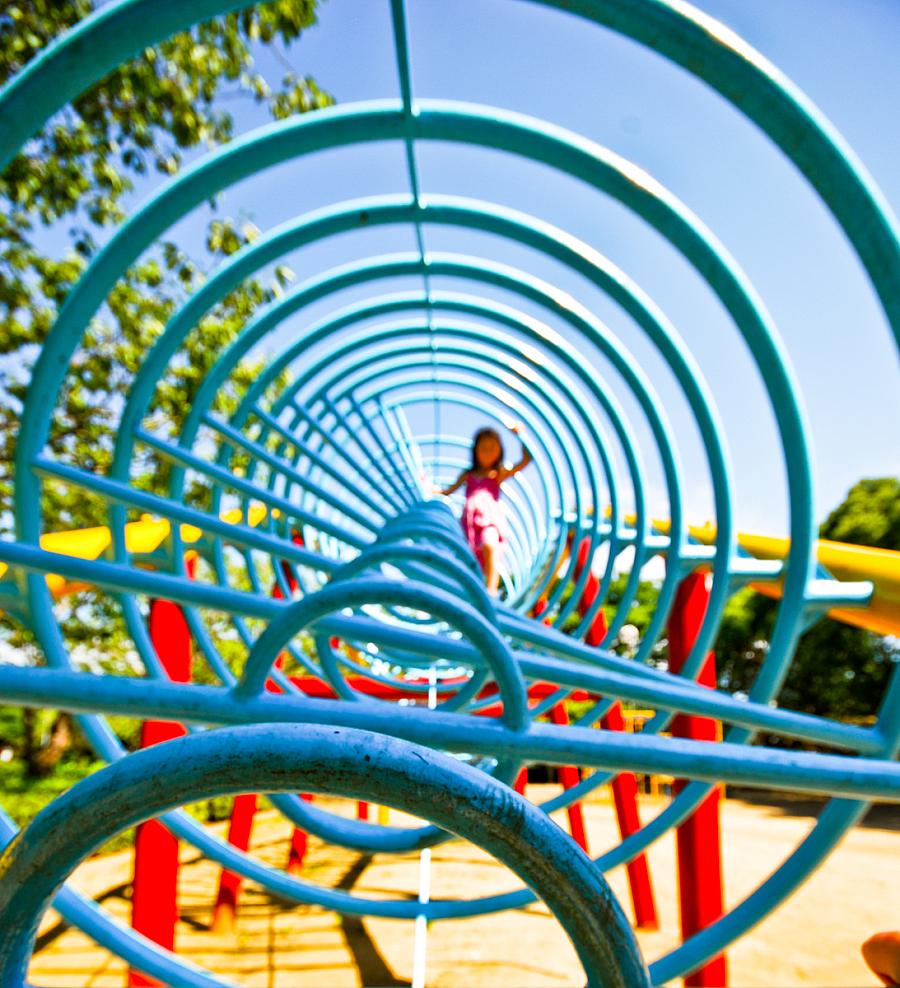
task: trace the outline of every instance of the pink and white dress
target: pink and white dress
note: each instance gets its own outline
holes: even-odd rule
[[[500,546],[505,540],[505,515],[503,506],[500,501],[500,485],[495,477],[474,475],[470,473],[466,481],[466,496],[461,521],[466,540],[481,562],[483,546],[488,545]]]

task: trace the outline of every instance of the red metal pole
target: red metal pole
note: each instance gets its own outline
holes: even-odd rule
[[[230,932],[234,930],[238,902],[242,885],[242,876],[224,868],[220,874],[219,886],[213,913],[212,927],[217,932]],[[248,849],[253,820],[258,806],[258,796],[254,794],[244,794],[235,798],[229,826],[228,842],[238,849],[244,851]],[[298,828],[293,829],[287,869],[290,874],[300,873],[307,846],[307,834]],[[288,590],[292,593],[299,587],[292,565],[282,559],[280,565]],[[273,599],[284,599],[284,594],[276,579],[271,591]],[[302,535],[296,529],[291,531],[291,541],[297,545],[303,545]],[[271,680],[266,681],[267,690],[278,691],[276,684]],[[284,659],[283,653],[276,658],[276,667],[282,668]],[[302,795],[303,799],[310,800],[312,796]]]
[[[524,796],[526,792],[526,788],[528,781],[528,768],[522,768],[517,775],[514,784],[514,788],[517,793]]]
[[[582,802],[576,802],[567,806],[567,812],[571,836],[585,852],[589,854],[583,816]],[[565,790],[571,789],[578,785],[581,780],[578,768],[574,766],[559,766],[557,771],[560,782]],[[564,704],[560,703],[550,709],[550,718],[553,723],[563,726],[569,725],[569,719]]]
[[[242,882],[241,876],[234,872],[223,869],[220,876],[219,886],[212,921],[212,930],[217,933],[228,933],[233,931],[235,924],[237,904]],[[238,849],[244,851],[248,849],[252,826],[258,803],[258,794],[242,794],[235,797],[229,825],[228,842]]]
[[[629,862],[626,867],[636,926],[641,929],[654,930],[659,928],[658,918],[646,854],[641,854]],[[638,788],[634,773],[623,772],[613,778],[611,785],[620,835],[623,839],[641,830],[641,824],[637,800]],[[599,646],[606,636],[608,628],[604,612],[601,607],[597,612],[585,640],[588,645]],[[599,582],[596,576],[590,572],[578,606],[579,615],[584,616],[595,601],[599,588]],[[608,730],[624,731],[625,726],[620,706],[617,702],[601,720],[601,728]],[[590,541],[586,537],[580,544],[575,566],[575,580],[579,578],[585,566],[589,565],[588,556]]]
[[[626,867],[636,926],[641,929],[654,930],[660,928],[646,854],[641,854],[629,861]],[[638,788],[635,774],[624,772],[614,777],[611,784],[620,835],[623,839],[639,831],[641,826],[638,804]],[[625,731],[625,725],[620,706],[617,702],[601,720],[601,725],[605,730]]]
[[[178,840],[159,821],[151,820],[138,826],[135,839],[132,903],[132,927],[168,950],[173,950],[177,916]],[[162,665],[171,681],[187,683],[191,677],[191,638],[189,629],[180,607],[170,601],[152,600],[148,623],[151,640]],[[186,733],[181,725],[168,722],[144,721],[141,731],[141,746],[145,747],[181,736]],[[157,981],[131,968],[128,982],[132,986],[159,985]],[[193,573],[193,560],[187,566],[189,575]]]
[[[288,874],[295,875],[299,875],[302,871],[303,864],[308,847],[308,834],[303,830],[299,828],[294,828],[289,855],[287,870]],[[312,794],[301,794],[301,799],[308,802],[312,802]]]
[[[548,605],[548,601],[546,597],[542,597],[536,601],[532,610],[532,615],[534,618],[538,618],[546,612]],[[549,626],[550,622],[549,618],[543,618],[542,623]]]
[[[682,940],[686,940],[718,919],[723,913],[723,896],[719,815],[720,788],[716,786],[691,816],[677,829],[677,847]],[[669,670],[676,673],[681,669],[696,639],[708,605],[709,593],[706,573],[694,572],[683,579],[678,588],[668,624]],[[719,724],[713,719],[679,714],[672,722],[672,736],[713,742],[719,740]],[[720,954],[684,978],[684,985],[717,988],[727,985],[727,964],[725,954]],[[716,682],[714,654],[711,650],[704,663],[697,682],[714,689]],[[681,791],[687,783],[683,779],[675,782],[675,793]]]

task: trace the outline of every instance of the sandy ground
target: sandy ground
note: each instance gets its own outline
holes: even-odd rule
[[[217,936],[208,930],[219,871],[184,846],[179,890],[181,917],[177,934],[178,952],[218,974],[246,986],[339,986],[411,984],[414,930],[412,922],[346,918],[318,909],[275,902],[251,884],[245,886],[235,933]],[[863,826],[850,833],[824,867],[788,902],[728,952],[730,983],[735,986],[867,986],[877,984],[859,957],[859,943],[877,929],[900,926],[900,807],[878,807]],[[433,986],[559,986],[584,984],[572,946],[542,904],[522,911],[434,924],[427,936],[427,985]],[[733,906],[756,887],[813,827],[817,805],[789,799],[769,804],[732,798],[723,803],[723,859],[727,903]],[[125,966],[49,912],[42,925],[30,974],[32,984],[60,986],[120,986],[125,984]],[[341,886],[372,897],[416,897],[419,868],[418,856],[368,858],[311,840],[305,877],[324,886]],[[433,898],[484,896],[519,887],[515,876],[477,849],[456,842],[434,850],[431,873]],[[678,944],[675,850],[671,834],[657,843],[650,852],[650,867],[660,918],[660,931],[638,933],[645,956],[651,961]],[[130,851],[86,861],[72,882],[125,921],[129,916]],[[286,861],[290,826],[270,810],[257,816],[251,849],[260,859],[282,868]],[[591,852],[599,853],[619,840],[610,804],[599,797],[585,808]],[[629,915],[630,903],[624,869],[616,869],[608,878]],[[645,821],[662,809],[666,802],[648,800],[641,805]],[[539,800],[555,793],[553,786],[530,786],[529,797]],[[351,803],[330,801],[338,812],[352,812]],[[390,823],[400,825],[412,822],[392,810]]]

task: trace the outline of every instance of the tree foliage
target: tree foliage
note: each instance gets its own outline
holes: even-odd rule
[[[310,78],[292,70],[286,53],[315,19],[316,0],[274,0],[203,23],[141,52],[58,113],[26,145],[0,177],[0,535],[11,530],[16,436],[31,367],[69,290],[134,201],[198,153],[232,139],[235,121],[228,109],[236,98],[258,105],[260,114],[277,120],[330,104],[333,99]],[[110,465],[123,399],[145,354],[185,299],[202,283],[207,269],[254,237],[254,227],[240,219],[214,214],[208,225],[204,248],[196,257],[174,240],[164,240],[142,256],[121,278],[84,334],[53,416],[49,444],[50,453],[86,471],[104,473]],[[146,425],[158,433],[176,435],[208,370],[256,310],[281,291],[291,272],[279,267],[270,280],[248,279],[204,315],[157,386]],[[98,0],[14,0],[0,8],[0,83],[15,74],[54,38],[101,6]],[[87,591],[60,604],[60,618],[70,646],[121,654],[129,648],[115,607],[106,595]],[[108,511],[102,498],[71,485],[46,483],[42,510],[47,531],[106,524]],[[157,493],[166,492],[170,466],[150,450],[140,449],[132,476],[134,484]],[[246,361],[235,372],[215,407],[230,412],[259,371],[259,361]],[[265,47],[287,70],[274,81],[256,69],[255,57]],[[21,644],[29,635],[17,627],[10,639]]]
[[[207,22],[150,48],[109,75],[49,121],[0,176],[0,364],[4,371],[0,402],[0,525],[8,529],[16,428],[32,364],[67,293],[110,230],[124,218],[130,196],[155,171],[167,176],[179,171],[186,153],[230,141],[235,121],[225,107],[229,97],[242,96],[264,105],[275,119],[327,105],[332,100],[313,80],[290,71],[275,86],[254,68],[253,46],[271,46],[279,53],[315,21],[315,0],[277,0]],[[209,225],[205,258],[190,257],[178,244],[166,240],[132,267],[111,292],[103,312],[87,330],[52,425],[51,450],[87,470],[104,472],[109,463],[121,398],[142,358],[171,315],[202,280],[209,263],[240,248],[247,235],[232,218],[215,217]],[[208,312],[158,390],[151,412],[175,434],[199,385],[215,359],[257,307],[270,299],[277,288],[250,279]],[[95,0],[16,0],[0,13],[0,82],[9,78],[55,37],[93,11]],[[100,524],[104,505],[85,492],[49,485],[44,513],[50,528]],[[143,487],[164,488],[167,470],[155,457],[145,457]],[[56,257],[46,248],[47,230],[67,233],[69,247]],[[245,364],[234,381],[238,393],[253,378],[256,368]]]
[[[829,717],[862,718],[875,714],[893,666],[900,658],[896,641],[824,617],[802,635],[779,697],[780,706]],[[716,646],[717,670],[721,687],[748,693],[765,657],[777,612],[777,602],[747,589],[736,594],[727,605]],[[819,530],[822,538],[900,551],[900,482],[896,478],[863,479],[853,486],[844,500],[828,517]]]
[[[900,551],[900,478],[862,479],[851,488],[842,504],[830,514],[821,528],[820,534],[822,538],[867,546]]]
[[[834,718],[869,718],[877,711],[893,666],[900,658],[897,641],[823,617],[802,635],[777,700],[780,705],[791,709]],[[779,602],[747,588],[733,595],[726,604],[715,647],[718,685],[721,689],[738,694],[748,694],[767,655]],[[844,501],[829,515],[819,531],[822,538],[900,551],[900,482],[896,478],[862,479],[849,492]],[[644,634],[657,607],[659,588],[650,581],[641,581],[627,621]],[[612,583],[603,609],[611,622],[621,601],[628,574],[620,574]],[[572,631],[580,622],[575,613],[566,620],[563,630]],[[654,655],[664,651],[665,640],[656,647]],[[562,596],[564,602],[571,593],[571,585]]]

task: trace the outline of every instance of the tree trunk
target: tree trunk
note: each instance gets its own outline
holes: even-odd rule
[[[59,762],[71,743],[71,721],[68,713],[59,713],[54,720],[48,741],[42,746],[36,748],[33,743],[29,744],[29,750],[26,756],[27,764],[27,772],[30,777],[44,777],[50,774]]]

